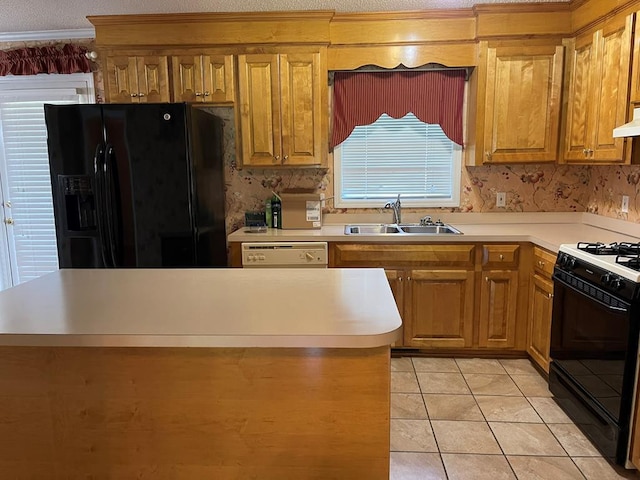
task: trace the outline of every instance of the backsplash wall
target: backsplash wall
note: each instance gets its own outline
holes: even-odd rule
[[[461,206],[457,208],[427,209],[405,209],[406,212],[416,212],[430,214],[437,218],[440,213],[446,221],[446,212],[590,212],[640,223],[640,166],[576,166],[548,164],[534,165],[511,165],[501,166],[463,167],[461,181]],[[225,129],[225,165],[227,232],[231,233],[244,225],[244,211],[264,210],[264,201],[271,196],[272,191],[279,192],[287,188],[312,188],[325,193],[327,199],[333,195],[333,176],[331,168],[319,169],[238,169],[235,154],[235,127],[232,108],[217,107],[207,109],[224,119]],[[328,199],[325,213],[380,213],[383,209],[337,209]],[[494,205],[497,191],[507,192],[507,208],[499,208]],[[623,215],[620,211],[622,195],[630,195],[629,213]]]

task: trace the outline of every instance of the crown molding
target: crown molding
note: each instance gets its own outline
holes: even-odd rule
[[[83,29],[55,30],[35,31],[16,32],[0,33],[0,42],[42,41],[51,40],[85,39],[95,39],[95,32],[94,28],[85,28]]]

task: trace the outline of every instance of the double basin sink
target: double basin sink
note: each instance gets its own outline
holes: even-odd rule
[[[350,235],[385,235],[389,234],[404,235],[436,235],[451,234],[460,235],[462,232],[447,224],[440,225],[400,224],[353,224],[345,226],[345,234]]]

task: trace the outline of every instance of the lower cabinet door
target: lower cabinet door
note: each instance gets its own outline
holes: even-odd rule
[[[532,275],[531,280],[530,300],[529,309],[529,326],[527,351],[533,360],[542,368],[547,372],[549,371],[550,339],[553,296],[553,286],[552,282],[538,275]]]
[[[480,347],[486,348],[507,349],[515,347],[516,337],[516,315],[518,272],[509,270],[505,271],[482,271],[482,283],[480,290],[479,344]]]
[[[405,305],[404,346],[432,348],[430,347],[463,348],[471,347],[473,342],[474,272],[465,270],[406,270],[407,277],[404,281]]]

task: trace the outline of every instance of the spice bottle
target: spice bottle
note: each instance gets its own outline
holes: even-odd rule
[[[274,196],[271,201],[272,217],[272,224],[273,228],[282,229],[281,207],[281,203],[280,199],[276,196]]]

